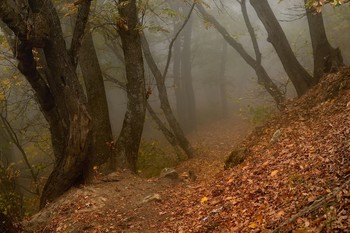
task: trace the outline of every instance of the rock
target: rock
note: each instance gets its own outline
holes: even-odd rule
[[[171,168],[165,168],[161,171],[160,176],[160,178],[168,178],[174,180],[175,180],[179,179],[179,175],[177,171],[175,169]]]
[[[111,173],[102,178],[101,177],[101,181],[106,182],[117,182],[121,180],[120,175],[120,173],[116,172],[112,172],[114,173]]]
[[[247,149],[245,148],[240,148],[233,150],[228,157],[225,162],[225,164],[224,168],[226,169],[231,168],[238,165],[242,163],[246,157],[246,153]]]
[[[282,133],[280,129],[276,130],[272,137],[270,141],[270,145],[271,144],[278,142],[280,140]]]
[[[155,193],[156,194],[149,195],[144,198],[143,199],[139,204],[143,204],[153,201],[159,201],[161,200],[161,196],[160,195]]]

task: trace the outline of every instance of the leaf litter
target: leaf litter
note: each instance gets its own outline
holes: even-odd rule
[[[146,180],[129,174],[119,173],[118,181],[95,184],[72,189],[55,203],[50,204],[39,215],[47,215],[44,221],[34,227],[30,225],[39,217],[35,216],[24,225],[36,232],[220,232],[350,232],[350,101],[350,69],[345,69],[338,73],[329,75],[303,97],[287,102],[284,109],[263,126],[256,129],[244,139],[240,146],[247,148],[247,157],[243,163],[228,170],[223,170],[225,158],[241,140],[249,126],[234,123],[238,119],[215,123],[191,135],[192,141],[196,141],[198,150],[196,157],[179,165],[178,169],[179,173],[191,170],[199,177],[195,182],[172,182],[155,179]],[[139,205],[141,199],[156,194],[161,196],[155,201]],[[271,143],[271,139],[278,130],[280,134],[279,139]]]

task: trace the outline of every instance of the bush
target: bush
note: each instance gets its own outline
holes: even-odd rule
[[[23,216],[23,199],[21,194],[16,187],[16,179],[19,175],[19,171],[15,169],[13,165],[5,166],[0,162],[0,212],[8,216],[12,219],[16,220],[20,220]]]

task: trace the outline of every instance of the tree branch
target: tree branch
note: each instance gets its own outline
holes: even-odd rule
[[[243,15],[244,20],[247,28],[250,35],[253,46],[255,52],[256,58],[256,62],[260,64],[261,64],[261,53],[259,49],[259,47],[254,30],[254,29],[250,21],[247,10],[246,4],[246,0],[242,0],[240,1],[236,0],[238,1],[241,6],[241,8]]]
[[[2,0],[1,2],[0,0],[0,18],[14,33],[18,38],[18,39],[22,41],[26,41],[27,39],[27,28],[26,24],[17,12],[8,4],[7,5],[7,1]]]
[[[76,21],[75,25],[70,49],[69,48],[69,53],[71,57],[73,63],[75,67],[77,66],[78,62],[78,58],[79,52],[85,32],[86,27],[88,20],[89,14],[90,12],[91,0],[82,0],[76,5],[79,5],[78,10]]]

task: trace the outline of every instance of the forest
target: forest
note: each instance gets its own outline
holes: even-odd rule
[[[350,224],[350,4],[347,0],[72,0],[0,0],[0,232],[280,232],[349,232]]]

